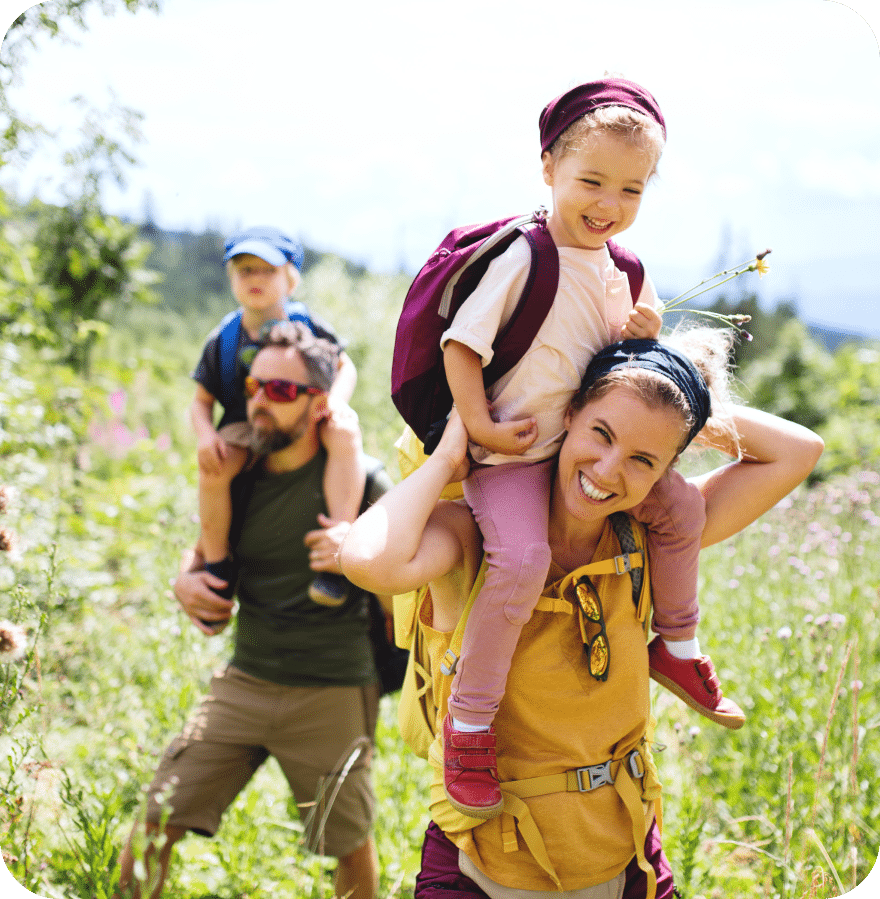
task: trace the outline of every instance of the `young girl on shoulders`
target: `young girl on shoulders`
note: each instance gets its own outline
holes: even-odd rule
[[[445,786],[449,801],[463,813],[486,819],[500,813],[502,801],[494,765],[495,734],[491,724],[504,692],[513,651],[545,585],[550,563],[548,540],[548,500],[556,456],[565,433],[565,413],[591,358],[602,348],[624,338],[657,338],[662,324],[656,292],[647,277],[639,296],[631,296],[628,277],[614,266],[606,242],[634,224],[645,191],[654,174],[667,136],[664,119],[655,98],[639,84],[620,78],[608,77],[578,85],[547,104],[539,119],[544,182],[551,188],[552,209],[545,223],[559,253],[559,284],[553,305],[526,354],[509,373],[486,389],[481,371],[491,361],[493,339],[513,313],[530,271],[530,247],[522,236],[492,263],[441,339],[446,373],[455,406],[470,436],[471,471],[463,485],[465,497],[480,528],[489,564],[486,580],[468,619],[444,728]],[[739,728],[745,720],[739,707],[723,695],[710,658],[702,654],[696,637],[698,553],[706,514],[701,494],[677,473],[664,475],[633,515],[648,525],[657,637],[650,645],[651,675],[702,714],[727,727]],[[579,478],[584,499],[598,507],[620,500],[627,488],[626,478],[610,471]],[[474,770],[468,763],[474,748],[491,761]],[[645,457],[626,464],[650,468],[658,461]]]

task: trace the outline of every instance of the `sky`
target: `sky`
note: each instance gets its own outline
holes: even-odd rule
[[[658,177],[646,193],[637,223],[618,240],[638,252],[664,299],[770,246],[771,274],[740,285],[757,291],[767,306],[794,298],[804,319],[880,337],[880,60],[877,0],[630,0],[535,3],[530,0],[398,0],[298,2],[291,0],[163,0],[163,12],[88,16],[89,32],[68,31],[75,42],[48,39],[28,55],[9,96],[19,111],[55,129],[58,135],[24,167],[0,171],[0,183],[24,196],[58,197],[60,148],[74,144],[81,114],[71,100],[78,93],[100,108],[116,100],[143,113],[143,142],[125,190],[107,189],[104,202],[111,212],[141,220],[148,205],[157,224],[172,229],[217,228],[224,232],[257,224],[279,225],[316,249],[338,253],[378,271],[417,270],[450,227],[536,209],[551,200],[541,177],[537,122],[541,108],[552,98],[579,82],[613,71],[646,85],[663,108],[669,134]],[[0,0],[0,28],[27,3]]]

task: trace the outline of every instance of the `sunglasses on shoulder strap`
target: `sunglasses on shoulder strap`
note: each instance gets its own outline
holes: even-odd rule
[[[262,388],[270,401],[282,403],[293,402],[302,394],[312,396],[322,394],[324,391],[317,387],[297,383],[281,379],[262,380],[248,374],[244,382],[244,389],[247,396],[253,398]]]
[[[610,663],[610,646],[601,601],[595,588],[588,576],[582,576],[575,581],[573,586],[578,608],[581,614],[581,629],[584,642],[584,649],[589,661],[590,674],[596,679],[602,681],[607,680]],[[598,633],[589,639],[586,635],[585,620],[599,625],[600,629]]]

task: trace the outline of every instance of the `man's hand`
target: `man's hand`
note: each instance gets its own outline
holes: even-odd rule
[[[173,584],[173,591],[180,605],[199,630],[208,635],[216,634],[223,630],[230,620],[235,602],[223,598],[215,593],[212,587],[221,589],[227,585],[225,581],[202,570],[180,572]]]
[[[317,518],[320,528],[310,531],[305,535],[304,542],[309,549],[309,557],[310,567],[316,571],[323,571],[342,574],[337,558],[339,550],[351,526],[349,522],[334,520],[320,513]]]

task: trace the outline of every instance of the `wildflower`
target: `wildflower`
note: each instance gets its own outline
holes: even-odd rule
[[[743,314],[734,314],[728,315],[708,310],[689,308],[681,308],[683,304],[723,284],[733,280],[746,272],[758,271],[760,277],[770,270],[765,258],[772,250],[767,249],[747,262],[718,273],[704,280],[671,300],[661,303],[658,311],[663,314],[669,311],[687,311],[720,321],[725,325],[735,328],[744,339],[752,341],[752,336],[741,327],[751,321],[751,317]]]
[[[756,255],[755,260],[747,269],[749,271],[757,271],[760,277],[769,272],[769,264],[765,261],[765,257],[772,251],[768,249],[763,252]]]
[[[0,531],[0,551],[5,552],[10,552],[14,549],[17,542],[16,534],[7,528],[2,528]]]
[[[0,513],[5,513],[9,508],[11,500],[11,490],[6,486],[0,486]]]
[[[26,633],[23,627],[8,621],[0,621],[0,661],[8,662],[22,658],[26,650]]]
[[[792,629],[787,626],[782,626],[777,632],[777,638],[783,640],[787,640],[791,638],[793,633]]]

